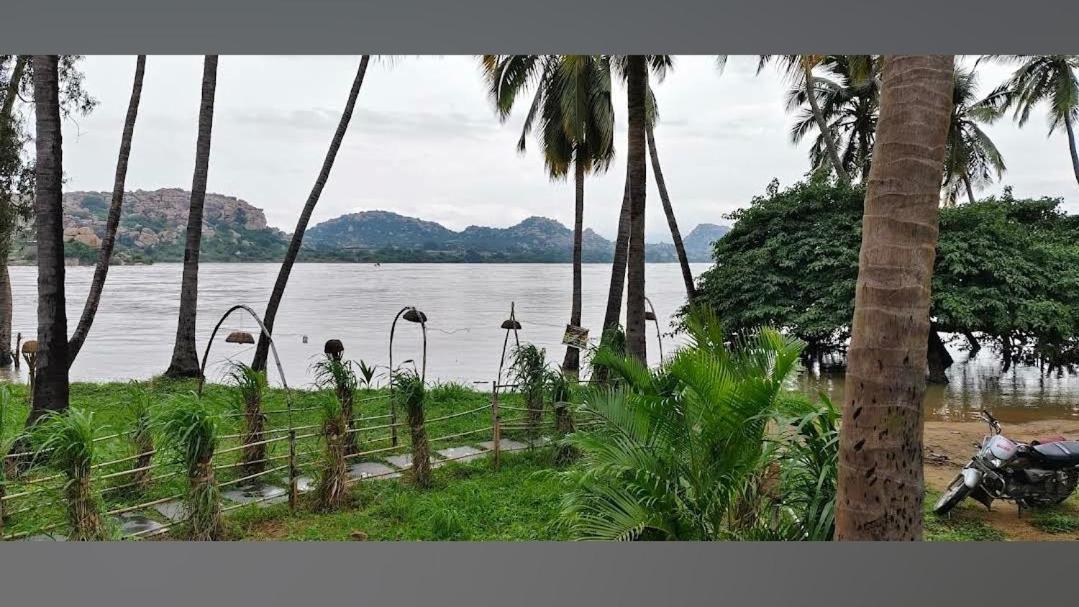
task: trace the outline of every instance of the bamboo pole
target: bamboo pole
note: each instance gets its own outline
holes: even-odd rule
[[[492,411],[492,419],[493,456],[494,471],[500,470],[500,438],[501,433],[499,412],[498,409],[499,404],[498,399],[498,381],[493,382],[491,407]]]

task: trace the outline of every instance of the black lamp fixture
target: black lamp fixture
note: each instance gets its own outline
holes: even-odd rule
[[[516,347],[520,346],[518,331],[523,327],[520,322],[515,319],[515,302],[511,302],[511,308],[509,318],[503,321],[500,326],[506,331],[502,351],[496,384],[496,390],[501,381],[501,376],[504,366],[506,352],[508,344],[508,340],[511,330],[515,339]]]
[[[663,363],[664,359],[662,343],[662,336],[658,319],[653,305],[649,298],[645,297],[644,299],[647,304],[649,309],[645,313],[645,320],[654,322],[656,330],[661,365]]]

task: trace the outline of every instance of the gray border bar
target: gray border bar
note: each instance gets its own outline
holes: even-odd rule
[[[472,54],[488,52],[739,54],[806,52],[851,53],[940,52],[968,54],[1077,52],[1079,45],[1076,21],[1077,3],[1060,0],[908,0],[884,2],[869,0],[666,0],[548,0],[524,2],[501,0],[188,0],[163,2],[151,0],[5,0],[0,11],[0,52],[111,54],[244,53],[371,54]]]

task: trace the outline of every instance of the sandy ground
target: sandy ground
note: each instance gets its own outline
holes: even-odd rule
[[[925,459],[925,474],[927,487],[938,492],[942,491],[968,461],[975,451],[974,443],[979,443],[988,432],[988,426],[982,422],[926,422],[924,433]],[[980,504],[971,500],[966,500],[959,515],[971,519],[982,521],[1001,531],[1009,539],[1022,541],[1065,540],[1079,540],[1079,531],[1053,534],[1039,530],[1030,524],[1028,512],[1024,512],[1024,518],[1020,518],[1016,506],[1012,503],[1000,501],[994,502],[992,510],[988,511]],[[1072,440],[1079,439],[1079,420],[1043,420],[1016,424],[1002,423],[1005,436],[1018,441],[1026,442],[1039,437],[1062,436]],[[1063,507],[1076,509],[1076,497]]]

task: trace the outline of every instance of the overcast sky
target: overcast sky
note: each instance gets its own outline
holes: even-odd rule
[[[514,151],[525,107],[501,125],[495,117],[473,56],[378,58],[369,67],[351,125],[312,223],[350,212],[381,209],[432,220],[458,230],[472,224],[505,227],[535,214],[572,224],[573,184],[548,180],[533,138],[525,156]],[[745,205],[775,177],[784,185],[800,179],[808,169],[807,145],[793,146],[788,134],[793,118],[783,111],[786,85],[771,67],[756,77],[756,57],[732,57],[721,74],[710,57],[676,57],[674,71],[655,87],[661,115],[656,137],[666,181],[684,233],[701,222],[724,223],[723,215]],[[271,225],[291,232],[321,164],[358,64],[358,57],[225,56],[220,59],[208,189],[212,192],[236,196],[264,209]],[[126,188],[191,187],[202,57],[150,56],[148,62]],[[68,190],[110,190],[120,135],[133,75],[134,57],[92,56],[82,61],[86,87],[101,103],[91,115],[70,120],[64,124],[64,167]],[[1069,213],[1079,211],[1079,190],[1073,178],[1063,129],[1047,139],[1045,113],[1038,113],[1021,131],[1009,119],[989,128],[1009,168],[1003,179],[1021,196],[1062,195]],[[625,95],[619,87],[615,92],[617,160],[608,174],[591,177],[586,183],[586,225],[612,238],[624,185]],[[648,228],[649,241],[670,239],[650,176]],[[997,85],[1009,72],[1001,66],[982,66],[979,71],[983,91]]]

